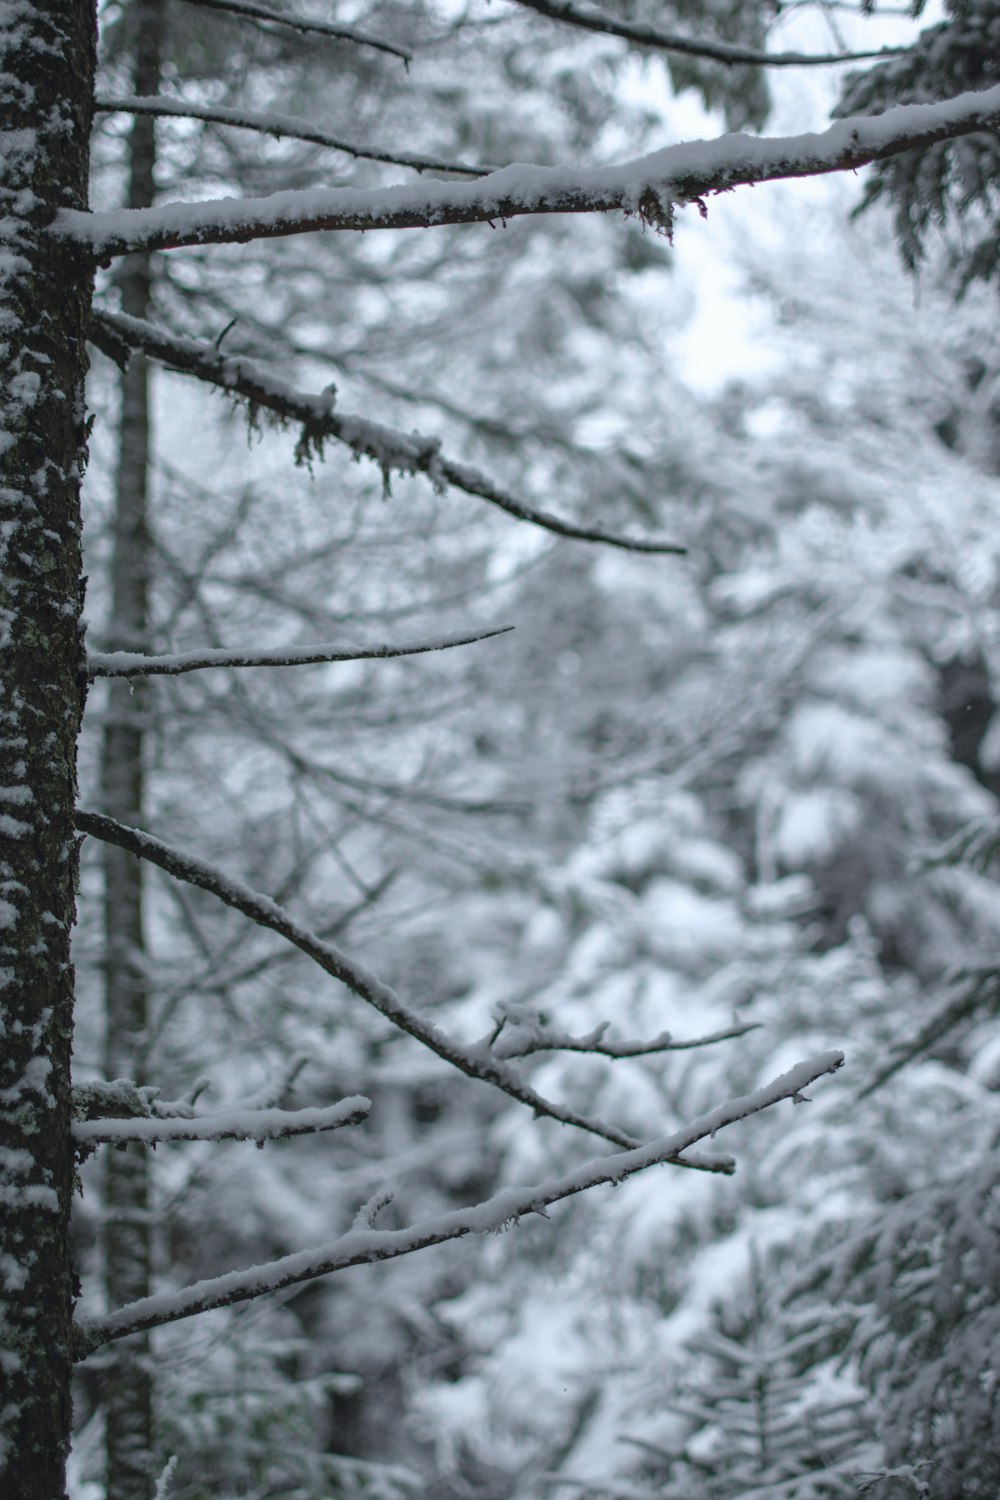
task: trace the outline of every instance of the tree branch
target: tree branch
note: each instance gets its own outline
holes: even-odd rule
[[[582,7],[565,0],[513,0],[513,2],[555,21],[592,32],[619,37],[642,47],[691,56],[730,65],[747,65],[776,67],[829,65],[897,56],[908,49],[901,47],[891,47],[851,53],[807,54],[797,52],[769,53],[727,42],[697,39],[666,31],[645,22],[624,20],[594,7]]]
[[[489,1043],[494,1055],[510,1061],[547,1051],[565,1051],[603,1056],[612,1059],[624,1059],[693,1049],[742,1036],[760,1027],[760,1023],[746,1023],[700,1037],[678,1041],[667,1031],[648,1041],[625,1041],[620,1043],[603,1040],[610,1024],[602,1021],[591,1033],[576,1037],[544,1022],[533,1006],[528,1014],[516,1014],[504,1006],[504,1011]],[[518,1007],[518,1011],[528,1011],[529,1007]]]
[[[307,1108],[291,1111],[275,1108],[226,1108],[191,1116],[155,1116],[147,1118],[106,1118],[75,1121],[70,1129],[73,1139],[87,1155],[99,1144],[141,1143],[154,1146],[160,1142],[191,1141],[252,1140],[262,1145],[265,1141],[328,1131],[360,1123],[370,1113],[371,1101],[362,1096],[354,1096],[327,1108]]]
[[[120,363],[133,347],[175,369],[194,376],[250,403],[251,411],[262,408],[274,414],[279,421],[301,424],[298,455],[306,461],[330,439],[346,445],[356,457],[366,456],[378,464],[384,475],[424,473],[437,487],[452,486],[493,505],[512,516],[560,536],[648,554],[683,555],[686,549],[671,542],[628,538],[596,528],[577,526],[548,512],[529,507],[474,468],[453,461],[441,453],[439,440],[416,434],[406,434],[369,420],[334,411],[334,395],[329,391],[314,395],[300,392],[252,360],[223,354],[212,346],[170,334],[143,321],[103,310],[93,313],[90,336],[101,350]]]
[[[515,626],[505,626],[487,631],[398,646],[379,644],[352,650],[319,644],[257,650],[202,649],[168,655],[155,656],[129,652],[87,653],[87,673],[89,678],[137,678],[158,675],[178,675],[200,669],[292,666],[404,657],[444,650],[492,638],[512,631]]]
[[[286,1256],[264,1265],[204,1280],[177,1292],[155,1295],[125,1306],[107,1316],[81,1323],[77,1329],[76,1358],[85,1358],[104,1343],[208,1310],[247,1300],[354,1265],[392,1259],[426,1247],[469,1235],[496,1232],[528,1214],[540,1213],[553,1204],[603,1184],[617,1184],[636,1173],[661,1163],[685,1165],[680,1156],[701,1140],[714,1137],[718,1131],[786,1099],[799,1100],[805,1087],[843,1066],[843,1053],[831,1051],[799,1064],[754,1093],[727,1102],[669,1136],[631,1150],[597,1159],[542,1185],[504,1189],[479,1205],[439,1216],[406,1229],[379,1231],[365,1220],[333,1242]]]
[[[419,172],[437,171],[475,178],[481,177],[491,169],[438,158],[399,151],[385,151],[353,143],[321,130],[305,118],[277,113],[260,114],[250,111],[217,105],[207,106],[161,96],[125,96],[118,98],[100,98],[95,101],[95,110],[100,113],[123,113],[161,117],[190,118],[266,134],[275,138],[295,139],[339,151],[359,160],[369,160],[411,168]]]
[[[620,212],[635,214],[669,234],[674,207],[743,185],[852,170],[903,152],[1000,125],[1000,85],[932,104],[896,106],[877,116],[854,116],[838,120],[823,133],[767,138],[732,133],[707,142],[680,143],[622,165],[585,169],[515,165],[504,167],[471,183],[425,182],[371,190],[344,188],[284,191],[262,199],[227,199],[162,205],[153,209],[92,212],[64,209],[55,217],[52,232],[89,248],[100,263],[137,251],[234,242],[320,230],[366,230],[500,222],[527,215]]]
[[[430,1021],[410,1009],[393,990],[359,962],[300,925],[293,916],[271,900],[204,861],[178,851],[150,835],[96,812],[77,810],[76,825],[80,831],[119,846],[167,871],[175,878],[202,888],[261,926],[277,932],[400,1029],[468,1077],[487,1082],[535,1113],[587,1131],[628,1150],[636,1146],[636,1139],[627,1133],[547,1100],[523,1081],[503,1060],[493,1057],[487,1043],[471,1048],[451,1039]],[[682,1163],[711,1171],[727,1170],[713,1158]]]
[[[408,66],[413,54],[406,49],[354,27],[294,17],[249,0],[187,0],[188,3],[233,14],[240,17],[292,29],[304,35],[318,34],[334,40],[345,41],[369,47],[399,58]]]

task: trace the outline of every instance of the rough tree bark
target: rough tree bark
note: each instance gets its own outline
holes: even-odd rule
[[[149,366],[145,357],[133,357],[120,377],[120,410],[113,524],[110,634],[112,649],[147,652],[150,557],[148,498],[151,443]],[[149,1005],[141,864],[116,847],[104,844],[105,1018],[105,1069],[108,1080],[126,1076],[141,1084]],[[105,1375],[107,1500],[149,1500],[153,1490],[153,1389],[148,1332],[124,1341],[109,1360]],[[105,1155],[105,1282],[108,1305],[112,1308],[149,1295],[152,1253],[149,1152],[135,1145]],[[150,696],[147,683],[110,682],[101,762],[102,802],[107,814],[139,827],[144,821],[144,761]],[[163,0],[137,0],[129,16],[133,62],[132,90],[140,96],[159,93],[164,25]],[[127,207],[147,208],[155,201],[156,124],[151,117],[136,116],[129,135]],[[118,276],[123,312],[138,319],[148,318],[151,306],[152,256],[142,253],[123,259]]]
[[[91,0],[5,0],[0,28],[0,330],[5,376],[0,391],[0,1044],[0,1491],[17,1500],[56,1500],[64,1494],[70,1418],[71,1318],[75,1290],[67,1230],[74,1175],[69,1133],[73,981],[69,958],[76,866],[74,829],[75,750],[85,685],[82,648],[79,489],[85,454],[84,379],[92,268],[83,253],[46,235],[46,227],[61,207],[85,207],[96,24]]]

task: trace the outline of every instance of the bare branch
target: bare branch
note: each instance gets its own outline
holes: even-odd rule
[[[424,473],[437,487],[452,486],[493,505],[512,516],[560,536],[648,554],[683,555],[686,549],[671,542],[628,538],[596,528],[576,526],[548,512],[536,510],[498,486],[479,471],[442,455],[439,440],[416,434],[406,434],[369,420],[334,411],[334,395],[327,391],[315,396],[300,392],[250,359],[226,355],[208,345],[170,334],[127,315],[94,310],[90,337],[109,357],[118,361],[133,347],[175,369],[192,375],[275,415],[278,420],[302,424],[299,453],[307,458],[330,439],[346,445],[357,457],[366,456],[378,464],[384,476],[397,472],[407,474]]]
[[[468,1048],[444,1034],[435,1024],[409,1008],[394,991],[362,964],[300,925],[292,916],[273,901],[207,863],[173,848],[150,835],[96,812],[77,810],[75,826],[83,832],[123,848],[169,872],[174,877],[208,891],[261,926],[277,932],[400,1029],[467,1076],[487,1082],[531,1109],[535,1113],[579,1128],[629,1150],[638,1144],[633,1136],[599,1120],[588,1118],[542,1097],[502,1060],[492,1055],[487,1044]],[[689,1158],[684,1164],[712,1171],[727,1170],[714,1159],[695,1161]]]
[[[208,106],[162,96],[125,96],[117,98],[99,98],[94,103],[98,113],[123,113],[161,117],[190,118],[266,134],[274,138],[299,140],[338,151],[359,160],[370,160],[410,168],[419,172],[436,171],[477,178],[491,170],[441,158],[359,145],[322,130],[305,118],[281,113],[260,113],[218,105]]]
[[[187,0],[187,2],[208,8],[230,13],[240,17],[294,30],[304,35],[318,34],[334,40],[346,41],[369,47],[399,58],[407,64],[412,60],[412,53],[406,49],[354,27],[294,17],[249,0]]]
[[[225,1108],[197,1115],[186,1116],[119,1119],[113,1118],[78,1120],[70,1127],[74,1141],[87,1151],[105,1142],[117,1145],[132,1143],[155,1145],[161,1142],[192,1141],[251,1140],[259,1143],[299,1135],[323,1132],[361,1123],[371,1110],[371,1101],[362,1096],[354,1096],[329,1107],[289,1111],[276,1108]]]
[[[674,204],[702,203],[703,197],[745,185],[852,170],[903,152],[1000,126],[1000,85],[931,104],[898,105],[877,116],[858,115],[838,120],[824,132],[788,137],[759,138],[745,134],[724,135],[712,141],[680,143],[622,165],[585,169],[516,165],[505,167],[472,182],[424,182],[371,190],[343,188],[284,191],[262,199],[227,199],[162,205],[153,209],[94,212],[64,209],[57,215],[51,231],[89,248],[100,263],[137,251],[234,242],[320,230],[367,230],[501,222],[526,215],[620,212],[635,214],[669,234]]]
[[[177,1292],[150,1296],[107,1315],[77,1325],[77,1358],[84,1358],[106,1342],[218,1307],[231,1305],[354,1265],[392,1259],[426,1247],[469,1235],[495,1232],[529,1214],[543,1213],[548,1206],[603,1184],[617,1184],[636,1173],[663,1162],[683,1166],[682,1153],[722,1129],[791,1097],[794,1101],[808,1085],[843,1066],[843,1053],[831,1051],[799,1064],[754,1093],[727,1102],[669,1136],[631,1150],[596,1159],[549,1182],[535,1186],[504,1189],[477,1206],[444,1214],[406,1229],[381,1231],[362,1223],[331,1243],[289,1255],[273,1262],[201,1281]]]
[[[511,632],[515,626],[504,626],[487,631],[437,639],[400,646],[381,644],[350,650],[338,646],[321,644],[243,651],[208,649],[158,656],[148,656],[131,652],[88,653],[87,672],[90,678],[135,678],[159,675],[178,675],[199,669],[294,666],[413,656],[470,644]]]
[[[555,21],[592,32],[616,36],[641,47],[696,57],[729,65],[745,65],[779,67],[829,65],[897,56],[908,49],[902,47],[890,47],[850,53],[806,54],[797,52],[769,53],[731,43],[690,37],[666,31],[644,22],[623,20],[594,7],[576,5],[567,0],[513,0],[513,2]]]

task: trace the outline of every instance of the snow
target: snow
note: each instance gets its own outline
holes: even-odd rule
[[[787,1099],[798,1102],[805,1087],[844,1065],[843,1052],[829,1051],[797,1064],[753,1093],[723,1103],[666,1138],[590,1162],[553,1180],[522,1188],[505,1188],[475,1207],[444,1213],[402,1230],[355,1229],[328,1244],[288,1255],[272,1262],[198,1282],[180,1291],[155,1294],[79,1326],[80,1343],[85,1353],[139,1328],[150,1327],[242,1300],[367,1261],[391,1259],[454,1238],[496,1232],[526,1215],[542,1213],[548,1206],[601,1185],[618,1184],[634,1174],[678,1157],[725,1127]]]
[[[670,146],[620,165],[580,169],[511,164],[470,183],[430,182],[372,190],[338,189],[284,191],[262,199],[231,198],[199,203],[173,203],[150,209],[97,211],[61,210],[55,231],[90,247],[100,261],[144,247],[168,247],[247,239],[319,228],[363,229],[499,220],[530,213],[585,212],[667,213],[670,201],[682,203],[737,185],[852,168],[927,138],[989,127],[1000,115],[1000,85],[932,104],[896,106],[875,117],[856,115],[836,122],[824,132],[772,138],[736,134]]]
[[[331,1107],[316,1107],[297,1110],[224,1108],[189,1117],[113,1118],[74,1121],[72,1136],[80,1145],[136,1141],[154,1145],[159,1142],[232,1139],[262,1142],[294,1135],[325,1131],[360,1122],[371,1110],[371,1101],[363,1096],[352,1096]]]

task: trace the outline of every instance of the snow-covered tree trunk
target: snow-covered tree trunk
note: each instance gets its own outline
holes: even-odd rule
[[[83,698],[79,492],[86,436],[83,397],[91,274],[82,250],[47,236],[46,228],[59,208],[85,206],[95,33],[91,0],[5,0],[0,36],[2,144],[0,184],[3,379],[0,383],[0,820],[2,836],[0,907],[0,1482],[0,1491],[23,1500],[57,1500],[63,1493],[70,1410],[71,1322],[74,1284],[67,1230],[74,1175],[69,1133],[72,972],[69,961],[76,863],[74,830],[75,749]]]
[[[110,633],[116,649],[147,651],[150,557],[148,507],[150,448],[150,380],[147,360],[140,356],[131,360],[120,377],[120,419],[114,505]],[[104,879],[106,1074],[109,1080],[125,1076],[144,1082],[141,1058],[148,1026],[148,991],[141,865],[123,850],[107,844],[102,849]],[[107,1500],[147,1500],[152,1492],[153,1395],[147,1332],[122,1341],[111,1354],[105,1379],[106,1412]],[[151,1247],[149,1159],[146,1147],[133,1146],[106,1154],[105,1284],[111,1308],[149,1295]],[[108,719],[102,745],[102,798],[105,811],[124,823],[142,826],[144,801],[144,744],[150,704],[147,683],[109,682]],[[133,92],[153,96],[159,92],[164,22],[163,0],[137,0],[130,17],[134,49]],[[151,116],[135,116],[129,137],[127,207],[150,208],[155,198],[156,123]],[[138,319],[150,315],[151,257],[142,253],[124,258],[119,275],[123,312]]]

